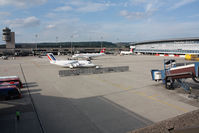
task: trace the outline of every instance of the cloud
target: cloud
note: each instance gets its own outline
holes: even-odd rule
[[[153,4],[149,3],[150,4],[147,4],[145,11],[147,12],[151,12],[155,10],[155,8],[153,8]]]
[[[0,0],[0,6],[12,5],[13,6],[20,7],[24,7],[22,8],[29,6],[36,5],[40,5],[45,3],[49,0]]]
[[[86,1],[77,0],[73,0],[67,3],[68,4],[75,6],[82,6],[86,3],[83,3]]]
[[[54,29],[56,26],[57,25],[51,24],[50,24],[46,26],[46,29]]]
[[[146,14],[143,12],[129,12],[126,10],[122,10],[121,12],[120,10],[120,15],[125,17],[129,19],[136,18],[136,19],[146,17]]]
[[[89,23],[81,22],[79,18],[72,18],[70,17],[66,18],[61,17],[63,18],[61,20],[60,18],[55,20],[55,19],[49,22],[49,21],[42,23],[41,28],[43,24],[44,25],[44,29],[39,31],[40,41],[44,41],[42,42],[49,41],[56,41],[55,36],[59,37],[59,41],[71,41],[72,38],[72,41],[88,41],[90,36],[94,40],[99,40],[99,35],[98,37],[96,33],[93,33],[93,31],[97,31],[100,27],[99,24],[94,23]],[[72,36],[74,37],[71,37]]]
[[[9,12],[0,12],[0,18],[3,18],[11,15]]]
[[[42,23],[40,27],[44,27],[43,29],[36,32],[33,30],[28,30],[24,28],[19,28],[14,31],[18,32],[21,31],[21,35],[16,38],[18,42],[35,42],[35,34],[37,33],[39,36],[38,42],[56,42],[56,36],[59,37],[59,41],[76,41],[101,40],[101,35],[103,38],[103,40],[110,41],[136,41],[153,40],[173,38],[189,37],[193,37],[199,35],[199,22],[172,22],[162,22],[154,21],[150,22],[144,21],[138,23],[113,21],[115,22],[101,22],[89,23],[83,22],[75,18],[62,18],[64,19],[53,20],[49,22]],[[69,37],[73,34],[73,38]]]
[[[82,6],[77,8],[77,11],[82,12],[94,12],[106,10],[109,6],[109,4],[103,3],[89,3],[91,2],[87,3],[86,4]]]
[[[151,0],[130,0],[129,2],[134,5],[146,3]]]
[[[45,17],[54,19],[55,17],[56,19],[57,14],[55,13],[50,13],[52,12],[48,13],[45,15]]]
[[[151,22],[149,23],[145,21],[144,22],[136,23],[132,24],[131,22],[129,23],[122,23],[118,22],[114,23],[107,23],[101,24],[100,29],[96,30],[101,33],[105,32],[104,35],[103,34],[105,40],[116,41],[118,40],[115,38],[119,38],[120,41],[135,41],[154,40],[164,39],[173,38],[194,37],[198,35],[199,33],[199,23],[197,22],[180,22],[182,23],[176,22]]]
[[[131,0],[127,2],[125,6],[130,5],[134,7],[135,6],[136,6],[140,5],[141,7],[141,9],[142,7],[144,11],[140,12],[131,12],[126,10],[122,10],[120,11],[120,15],[123,16],[128,19],[137,19],[146,18],[152,15],[153,15],[154,12],[157,11],[161,4],[160,4],[159,0]]]
[[[160,0],[129,0],[123,3],[123,4],[125,7],[132,6],[144,5],[144,6],[149,3],[153,3],[158,1]]]
[[[145,11],[146,12],[130,12],[126,10],[124,10],[120,11],[120,15],[123,16],[128,19],[139,19],[146,18],[152,15],[155,10],[156,12],[156,9],[152,9],[151,7],[147,7]]]
[[[72,7],[66,5],[66,6],[59,7],[54,10],[56,11],[69,11],[73,9]]]
[[[180,2],[176,3],[171,7],[168,9],[172,10],[176,9],[191,3],[195,2],[197,0],[181,0]]]
[[[32,16],[30,17],[25,18],[21,19],[9,20],[5,21],[7,22],[5,23],[9,25],[9,27],[24,27],[25,28],[38,26],[40,24],[40,20],[34,16]]]
[[[190,16],[188,17],[190,18],[199,18],[199,14],[195,14]]]
[[[108,2],[93,2],[89,1],[87,2],[80,0],[76,0],[74,1],[70,1],[65,3],[65,6],[58,7],[54,10],[57,11],[69,11],[73,10],[74,11],[86,13],[91,12],[103,11],[107,9],[111,6],[114,6],[115,4]]]

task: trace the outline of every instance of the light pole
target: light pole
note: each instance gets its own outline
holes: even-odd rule
[[[38,34],[35,34],[35,38],[36,48],[37,51],[37,42]]]
[[[119,42],[119,38],[116,38],[117,42]]]
[[[89,35],[89,44],[90,46],[88,47],[91,47],[91,37]]]
[[[34,54],[37,55],[37,47],[38,49],[37,42],[38,34],[35,34],[35,39],[36,49]]]
[[[103,36],[100,37],[101,41],[101,50],[102,48],[102,44]]]
[[[56,45],[58,41],[58,37],[56,35]]]
[[[58,37],[56,35],[56,47],[58,47]],[[58,54],[59,56],[61,52],[60,51],[62,50],[58,49]],[[60,47],[61,47],[61,46],[60,45]]]
[[[70,36],[71,40],[71,56],[72,54],[72,41],[73,35]]]
[[[56,35],[56,44],[58,47],[58,37]]]

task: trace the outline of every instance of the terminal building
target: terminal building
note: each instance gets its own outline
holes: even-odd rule
[[[199,54],[199,37],[197,38],[192,38],[174,39],[163,40],[151,41],[147,41],[143,42],[135,43],[136,46],[134,50],[135,53],[144,54],[174,54],[178,55],[191,54]]]

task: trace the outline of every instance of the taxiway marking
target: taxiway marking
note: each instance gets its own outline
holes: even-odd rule
[[[180,111],[185,112],[183,113],[189,112],[188,110],[182,107],[169,103],[158,98],[157,99],[157,94],[155,94],[151,96],[146,94],[145,92],[137,91],[133,90],[135,91],[130,91],[135,94],[146,98],[157,103],[157,102],[163,104],[163,105],[167,105],[169,107],[177,110]],[[104,79],[98,78],[100,77],[94,77],[97,79],[108,84],[121,89],[126,90],[132,89],[134,87],[127,87],[123,85],[111,82],[111,81]]]

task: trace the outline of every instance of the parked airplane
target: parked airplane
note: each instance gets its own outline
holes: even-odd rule
[[[81,67],[93,67],[97,66],[89,61],[83,60],[57,60],[52,53],[47,53],[48,59],[49,59],[51,64],[59,65],[60,66],[64,67],[68,67],[72,69],[72,68]]]
[[[2,56],[0,57],[4,60],[7,60],[8,58],[8,56]]]
[[[71,57],[74,58],[85,58],[89,60],[90,60],[96,57],[105,55],[105,53],[104,53],[106,49],[104,48],[103,48],[100,53],[87,53],[75,54]]]
[[[130,51],[122,51],[121,50],[120,55],[129,55],[133,53],[133,48],[131,48]]]

